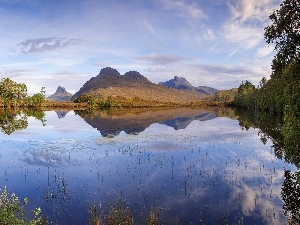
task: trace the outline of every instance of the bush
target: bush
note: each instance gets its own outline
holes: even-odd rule
[[[41,225],[48,224],[48,222],[42,218],[41,213],[41,209],[37,208],[32,212],[33,218],[32,220],[28,221],[26,213],[24,206],[27,205],[28,201],[27,198],[23,198],[23,203],[21,203],[21,201],[14,193],[10,195],[5,187],[4,189],[0,196],[0,224],[3,225]]]

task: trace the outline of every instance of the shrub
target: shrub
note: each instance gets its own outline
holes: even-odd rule
[[[23,198],[23,203],[21,203],[21,200],[13,193],[10,195],[5,187],[3,191],[0,195],[0,224],[3,225],[41,225],[48,224],[48,222],[42,218],[41,214],[41,210],[40,208],[36,208],[36,209],[32,211],[33,218],[29,221],[28,221],[26,212],[24,207],[28,202],[27,198]]]

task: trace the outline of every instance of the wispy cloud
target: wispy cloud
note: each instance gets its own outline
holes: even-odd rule
[[[229,74],[238,74],[242,75],[245,74],[249,74],[253,73],[253,71],[245,67],[234,65],[235,66],[229,65],[217,65],[199,64],[195,64],[194,67],[202,70],[212,74],[218,73]]]
[[[256,48],[260,48],[264,42],[264,27],[268,24],[269,18],[270,13],[279,5],[279,0],[263,0],[259,1],[255,0],[235,0],[227,4],[230,13],[230,17],[223,23],[221,31],[225,41],[230,43],[231,45],[229,56],[231,57],[236,54],[242,51],[253,50]],[[263,57],[267,55],[268,51],[264,51],[254,55],[257,57]]]
[[[144,26],[147,31],[154,36],[160,39],[161,39],[161,38],[157,32],[149,21],[145,19],[144,22]]]
[[[206,18],[206,16],[204,12],[199,6],[196,2],[191,2],[193,3],[189,4],[185,1],[181,0],[159,0],[160,4],[161,2],[165,8],[166,9],[170,9],[175,10],[179,12],[179,16],[191,19],[201,19]]]
[[[269,46],[266,45],[262,47],[257,50],[256,55],[258,57],[262,57],[267,56],[274,52],[273,48]]]
[[[184,62],[194,60],[191,58],[181,56],[171,55],[151,54],[148,54],[150,55],[144,55],[135,57],[134,59],[138,61],[141,61],[146,63],[162,65],[174,63]]]
[[[12,78],[13,77],[18,77],[22,75],[26,74],[30,72],[34,72],[37,70],[31,69],[22,68],[12,69],[7,69],[3,68],[2,70],[0,67],[0,74],[1,78],[8,77]]]
[[[228,41],[232,43],[237,43],[237,46],[247,50],[255,48],[262,40],[263,42],[263,29],[253,27],[249,26],[244,26],[240,24],[236,23],[229,22],[223,25],[224,36],[223,37]]]
[[[75,46],[80,44],[84,41],[80,39],[70,38],[49,37],[46,38],[43,38],[29,39],[25,41],[19,43],[18,46],[20,47],[20,51],[25,54],[40,53],[42,53],[49,52]]]
[[[213,30],[208,28],[205,30],[205,34],[204,32],[203,37],[206,41],[207,40],[211,41],[215,39],[216,37]]]
[[[81,73],[69,71],[59,71],[54,73],[51,75],[66,76],[80,76],[81,74]]]

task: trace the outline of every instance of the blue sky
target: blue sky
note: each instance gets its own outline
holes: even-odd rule
[[[70,92],[75,93],[87,81],[92,77],[97,75],[102,68],[109,66],[115,68],[122,74],[128,71],[137,70],[151,81],[156,83],[168,80],[176,76],[184,77],[192,84],[196,86],[204,85],[220,89],[227,89],[238,86],[243,81],[247,79],[257,85],[263,76],[269,77],[271,70],[271,62],[274,55],[273,46],[268,46],[263,37],[264,29],[270,22],[268,17],[273,10],[279,7],[280,0],[0,0],[0,78],[8,77],[18,82],[26,83],[29,93],[38,92],[44,85],[48,95],[52,94],[60,84]]]

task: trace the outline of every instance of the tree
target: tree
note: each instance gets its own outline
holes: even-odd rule
[[[269,17],[272,21],[272,24],[266,27],[264,36],[268,44],[272,43],[275,44],[275,50],[278,52],[273,62],[277,66],[281,64],[284,66],[289,62],[295,59],[299,59],[300,49],[300,0],[284,0],[280,5],[280,9],[274,11]]]
[[[34,96],[28,97],[28,102],[29,106],[36,107],[40,107],[42,103],[44,103],[46,99],[45,94],[45,87],[42,87],[41,92],[33,95]]]
[[[0,84],[0,99],[2,99],[3,105],[6,107],[17,106],[21,106],[25,104],[26,103],[27,95],[27,86],[23,83],[18,83],[8,78],[2,78]]]
[[[95,102],[95,97],[93,95],[89,94],[81,94],[80,96],[73,100],[75,101],[72,102],[79,103],[86,103],[90,105],[92,107],[94,106]]]
[[[235,95],[234,104],[237,106],[244,108],[254,108],[256,107],[255,98],[255,93],[256,89],[254,85],[250,82],[246,80],[246,82],[241,84],[238,89],[238,92],[236,96]]]

